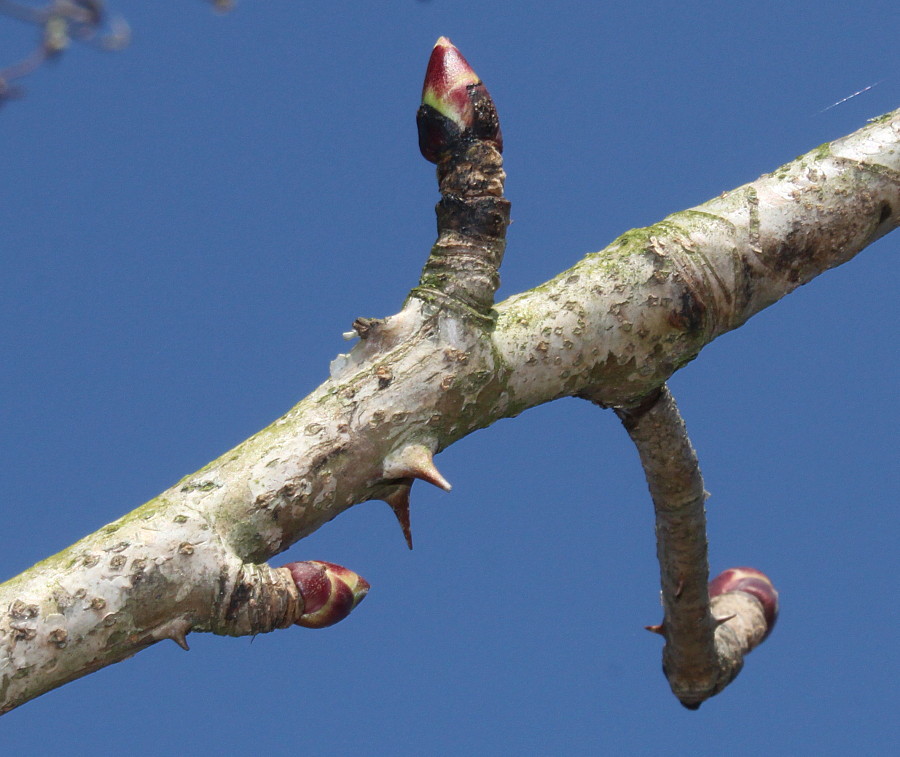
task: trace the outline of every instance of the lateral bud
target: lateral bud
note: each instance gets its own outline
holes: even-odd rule
[[[765,639],[771,632],[776,622],[779,609],[779,597],[777,591],[769,578],[762,572],[750,567],[736,567],[724,571],[709,582],[708,588],[710,599],[723,594],[738,591],[744,592],[756,598],[761,604],[766,624],[766,631],[761,640]],[[721,622],[725,622],[730,618],[726,618]]]
[[[427,160],[434,163],[440,163],[462,148],[468,142],[480,140],[492,143],[500,153],[503,148],[502,133],[494,103],[484,84],[456,47],[443,35],[435,45],[427,67],[422,96],[422,103],[417,113],[417,122],[420,152]]]
[[[297,625],[309,628],[324,628],[345,619],[366,595],[370,587],[367,581],[354,572],[342,566],[322,561],[289,562],[284,567],[289,570],[303,601],[303,613],[294,621]]]

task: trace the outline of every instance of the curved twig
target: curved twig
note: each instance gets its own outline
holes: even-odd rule
[[[639,453],[655,508],[656,518],[657,553],[660,566],[664,622],[647,628],[665,637],[663,668],[673,692],[686,707],[696,710],[702,702],[723,690],[736,676],[742,667],[744,655],[765,638],[775,620],[775,613],[769,619],[762,602],[745,590],[742,597],[727,596],[721,590],[711,606],[708,586],[709,574],[704,503],[707,496],[696,455],[673,397],[665,385],[641,405],[616,411]]]

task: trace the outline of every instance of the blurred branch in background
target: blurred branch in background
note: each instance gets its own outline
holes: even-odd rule
[[[15,82],[33,72],[47,61],[57,59],[73,41],[89,44],[104,50],[121,50],[129,44],[131,36],[130,28],[124,17],[107,13],[102,0],[41,0],[35,3],[24,0],[0,0],[0,15],[20,21],[37,28],[39,32],[39,38],[34,49],[20,60],[0,68],[0,105],[23,94],[23,90]],[[231,9],[234,0],[206,0],[218,10],[224,12]]]

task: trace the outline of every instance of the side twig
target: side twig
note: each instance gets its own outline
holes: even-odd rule
[[[744,656],[769,634],[777,613],[777,593],[768,578],[753,569],[728,570],[707,586],[709,573],[704,502],[707,496],[696,455],[675,401],[665,384],[638,407],[615,410],[639,452],[655,508],[658,561],[660,566],[664,622],[647,629],[664,636],[663,669],[675,696],[689,709],[697,709],[702,702],[723,690],[740,672]]]

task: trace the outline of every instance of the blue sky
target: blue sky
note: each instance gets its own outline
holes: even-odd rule
[[[199,0],[159,3],[110,2],[134,27],[133,46],[115,55],[78,47],[24,82],[28,97],[0,108],[3,155],[0,275],[0,577],[11,576],[143,502],[263,427],[321,382],[353,318],[394,313],[416,280],[434,237],[435,172],[417,153],[414,117],[426,63],[436,37],[448,34],[484,79],[501,113],[512,218],[500,297],[535,286],[625,231],[702,202],[900,105],[897,2],[813,3],[420,2],[243,3],[220,17]],[[441,755],[887,754],[897,739],[897,423],[897,232],[710,345],[671,381],[707,478],[712,571],[748,563],[769,573],[782,595],[779,625],[727,692],[691,713],[676,703],[660,671],[660,640],[641,628],[660,619],[651,507],[635,451],[613,415],[574,400],[556,402],[477,433],[440,454],[437,463],[455,487],[450,495],[417,483],[413,490],[413,553],[383,502],[357,506],[275,560],[324,558],[364,574],[374,589],[350,620],[326,631],[287,630],[249,640],[193,634],[189,655],[168,643],[58,690],[2,717],[0,752],[82,754],[115,749],[134,755],[193,754]],[[34,30],[0,18],[0,67],[28,51]],[[829,105],[878,81],[878,86],[823,113]]]

